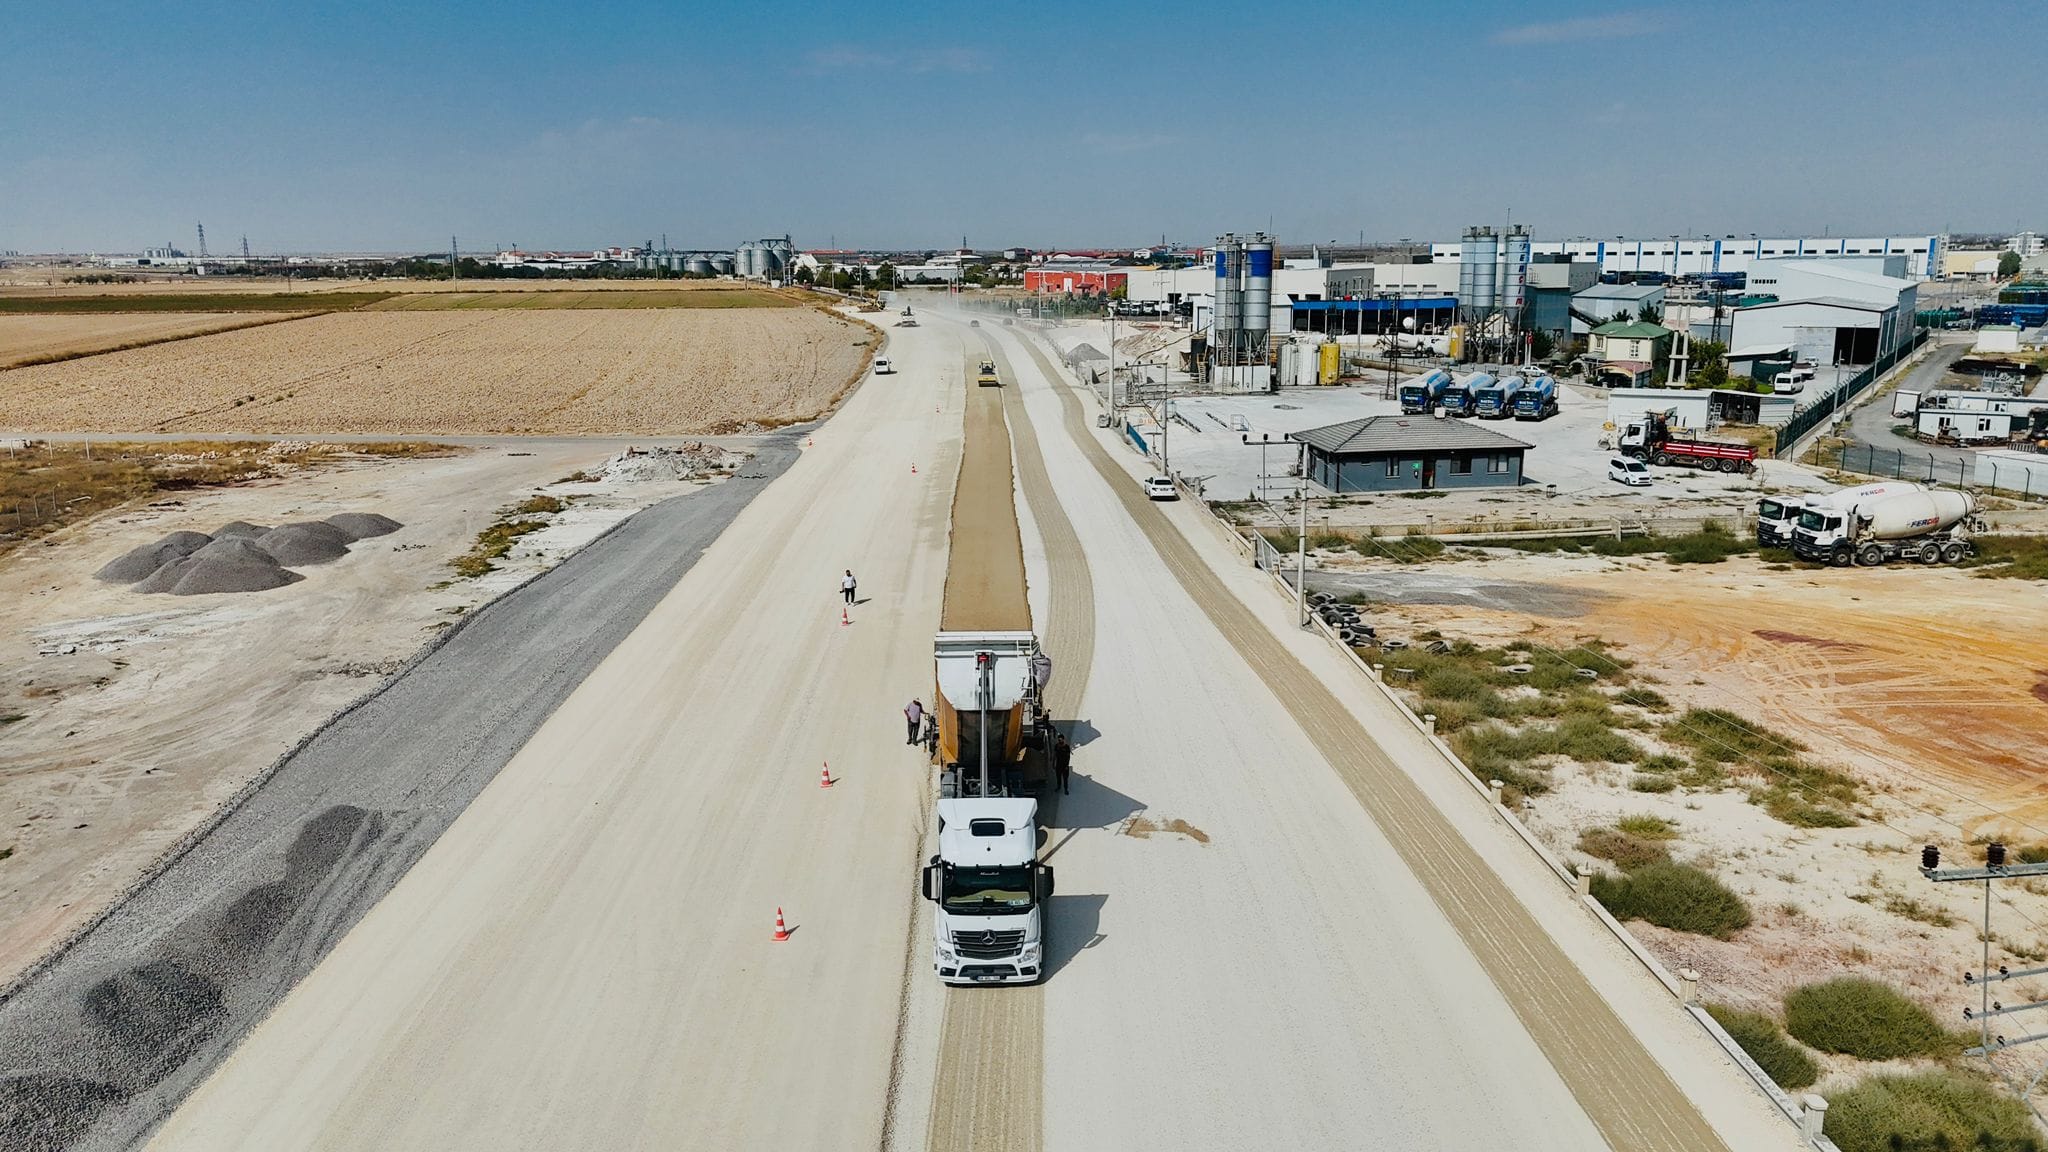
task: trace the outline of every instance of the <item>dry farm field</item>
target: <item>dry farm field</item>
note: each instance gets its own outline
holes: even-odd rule
[[[811,307],[763,308],[506,309],[337,313],[62,363],[0,371],[0,431],[306,434],[489,434],[640,435],[713,433],[806,420],[826,412],[857,378],[879,338],[870,329]]]
[[[96,353],[157,343],[268,322],[277,318],[218,313],[152,312],[139,313],[89,314],[28,314],[0,315],[0,369],[35,363],[44,363]]]

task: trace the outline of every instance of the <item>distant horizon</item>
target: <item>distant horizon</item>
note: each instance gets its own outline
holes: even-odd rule
[[[804,246],[947,251],[962,234],[1042,249],[1059,236],[1207,239],[1261,227],[1288,242],[1344,242],[1347,237],[1454,239],[1467,224],[1528,221],[1538,237],[1728,235],[1726,220],[1769,221],[1772,235],[1859,236],[2023,231],[2048,177],[2048,158],[1997,112],[2038,102],[2025,69],[1992,65],[2039,11],[2011,0],[1975,0],[1939,7],[1880,0],[1855,8],[1853,38],[1837,6],[1738,0],[1713,7],[1584,3],[1334,7],[1303,23],[1158,0],[1080,10],[916,4],[856,9],[768,0],[731,8],[630,1],[568,10],[370,0],[342,11],[213,2],[166,9],[22,7],[0,45],[0,131],[11,153],[0,173],[0,249],[53,255],[191,245],[194,221],[206,221],[211,247],[276,255],[438,251],[451,233],[485,248],[635,244],[665,232],[712,251],[771,232],[805,237]],[[1947,76],[1968,84],[1968,104],[1930,113],[1924,84]],[[1162,35],[1210,23],[1216,35]]]

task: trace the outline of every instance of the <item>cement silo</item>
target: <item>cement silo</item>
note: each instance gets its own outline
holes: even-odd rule
[[[1257,353],[1257,362],[1264,362],[1269,339],[1272,299],[1274,245],[1261,231],[1245,247],[1245,263],[1244,290],[1241,302],[1242,323],[1247,351]]]
[[[1213,317],[1210,347],[1215,350],[1235,349],[1239,343],[1238,332],[1241,327],[1240,303],[1238,284],[1243,249],[1233,233],[1218,238],[1215,250],[1215,275],[1213,293]]]
[[[1461,244],[1460,287],[1458,306],[1460,314],[1470,321],[1479,321],[1499,310],[1500,304],[1498,279],[1499,241],[1497,234],[1489,227],[1467,228]]]
[[[688,275],[709,277],[713,274],[713,263],[710,257],[700,254],[688,256],[684,261],[683,271]]]
[[[1505,256],[1501,286],[1503,308],[1511,314],[1516,314],[1525,302],[1525,290],[1531,258],[1531,236],[1526,226],[1516,225],[1507,234],[1505,244]]]

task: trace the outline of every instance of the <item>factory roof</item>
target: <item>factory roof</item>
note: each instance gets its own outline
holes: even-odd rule
[[[1301,441],[1318,450],[1330,454],[1368,454],[1418,450],[1481,450],[1528,449],[1529,444],[1464,421],[1440,418],[1384,415],[1353,420],[1289,434],[1289,438]]]
[[[1816,305],[1869,312],[1886,312],[1895,308],[1897,304],[1882,304],[1842,297],[1809,297],[1799,299],[1774,301],[1740,307],[1736,311],[1754,311],[1764,309],[1804,305]]]
[[[1901,290],[1913,286],[1911,281],[1870,272],[1838,259],[1808,258],[1759,262],[1767,271],[1772,264],[1863,285]]]
[[[1641,301],[1665,291],[1665,285],[1631,284],[1603,284],[1594,285],[1574,294],[1575,298],[1584,299],[1607,299]]]

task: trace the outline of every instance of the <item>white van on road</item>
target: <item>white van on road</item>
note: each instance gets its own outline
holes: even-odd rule
[[[873,363],[873,372],[877,375],[894,374],[893,363],[886,357],[876,357]]]

